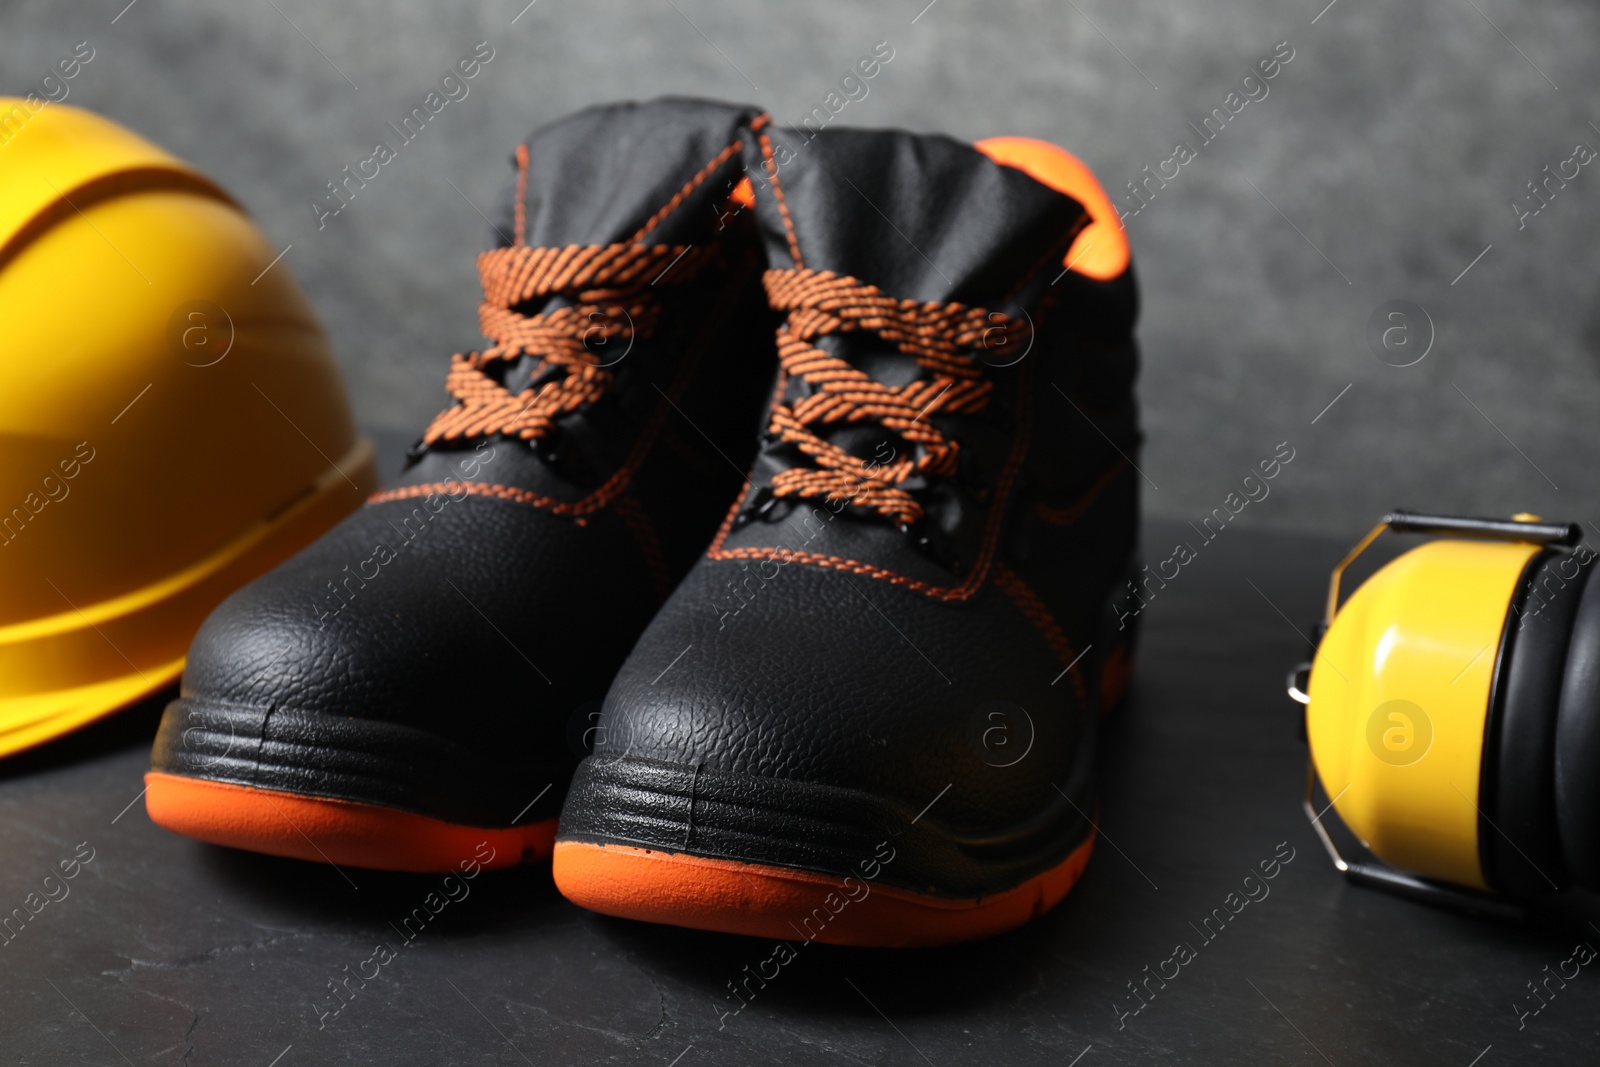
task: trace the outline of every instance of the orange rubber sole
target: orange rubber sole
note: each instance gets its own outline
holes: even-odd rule
[[[572,902],[594,911],[623,918],[787,941],[803,940],[864,947],[927,947],[983,938],[1015,928],[1055,907],[1079,879],[1092,852],[1093,834],[1060,864],[1009,890],[979,899],[944,899],[855,877],[846,878],[807,871],[625,846],[563,840],[554,845],[553,874],[558,889]]]
[[[470,861],[489,869],[509,867],[550,857],[557,819],[508,828],[484,828],[450,823],[410,812],[344,800],[309,796],[150,771],[146,776],[145,805],[152,821],[168,830],[209,843],[302,860],[373,869],[418,872],[454,872]],[[492,851],[486,860],[481,851],[485,843]]]

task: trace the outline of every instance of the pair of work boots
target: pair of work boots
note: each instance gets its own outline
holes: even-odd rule
[[[1117,700],[1128,677],[1132,629],[1110,606],[1130,578],[1137,525],[1134,284],[1116,212],[1090,174],[1065,151],[1014,137],[976,145],[898,131],[778,129],[753,109],[682,99],[593,108],[535,132],[515,151],[516,180],[497,224],[503,244],[479,256],[487,349],[453,357],[446,385],[455,401],[426,428],[400,479],[308,549],[231,597],[203,625],[155,745],[146,804],[156,823],[203,840],[315,861],[413,871],[447,870],[492,851],[491,867],[550,857],[559,890],[580,905],[612,915],[745,934],[880,946],[945,943],[1006,930],[1055,905],[1081,873],[1096,835],[1091,763],[1097,716]]]

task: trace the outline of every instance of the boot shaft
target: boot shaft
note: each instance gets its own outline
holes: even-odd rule
[[[761,129],[755,131],[744,161],[769,266],[765,280],[769,299],[786,320],[778,335],[781,374],[752,481],[712,554],[755,559],[777,549],[821,565],[856,562],[938,597],[957,600],[973,595],[1006,556],[1080,627],[1089,627],[1136,538],[1137,518],[1136,287],[1114,211],[1081,164],[1048,145],[1036,176],[950,138],[897,131]],[[1105,564],[1086,572],[1049,563],[1087,551]]]

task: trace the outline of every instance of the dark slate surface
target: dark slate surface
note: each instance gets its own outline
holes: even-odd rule
[[[558,897],[544,868],[480,875],[407,946],[394,927],[443,884],[439,877],[382,874],[252,856],[183,840],[151,825],[138,799],[155,704],[0,767],[0,909],[22,906],[60,861],[93,850],[93,859],[0,952],[0,1062],[20,1064],[643,1064],[1081,1064],[1399,1064],[1453,1067],[1594,1062],[1600,973],[1586,967],[1536,1015],[1526,984],[1561,966],[1579,940],[1600,946],[1586,901],[1567,916],[1516,926],[1439,911],[1346,885],[1330,868],[1298,809],[1304,753],[1281,680],[1321,599],[1327,569],[1345,546],[1329,541],[1232,529],[1210,544],[1152,604],[1132,702],[1111,725],[1103,753],[1105,838],[1081,884],[1056,911],[1013,935],[939,951],[889,952],[809,946],[737,1014],[725,986],[772,954],[766,942],[647,926],[586,914]],[[1279,849],[1294,857],[1210,943],[1194,928]],[[1137,1015],[1127,987],[1181,944],[1196,955]],[[335,1016],[327,984],[361,968],[381,943],[395,955]],[[1147,538],[1152,551],[1179,536],[1182,528],[1157,523]]]

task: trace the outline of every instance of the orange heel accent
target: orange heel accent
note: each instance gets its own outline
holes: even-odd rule
[[[1120,709],[1132,679],[1133,659],[1126,642],[1117,646],[1108,657],[1103,668],[1100,682],[1102,717],[1112,715]]]
[[[942,945],[991,936],[1016,927],[1055,907],[1077,881],[1092,854],[1093,834],[1057,866],[1009,890],[981,899],[946,899],[854,877],[847,878],[808,871],[626,846],[564,840],[554,846],[553,873],[557,888],[571,901],[591,910],[624,918],[787,941],[802,940],[866,947],[920,947]]]
[[[309,861],[375,869],[420,872],[454,872],[467,860],[489,869],[509,867],[551,856],[557,819],[507,828],[484,828],[450,823],[406,811],[343,800],[310,796],[150,771],[146,776],[146,809],[152,821],[166,829],[210,843]],[[493,856],[485,861],[478,850],[487,843]]]
[[[1130,256],[1128,241],[1117,210],[1089,168],[1074,156],[1053,144],[1032,138],[1008,136],[984,139],[973,146],[997,163],[1024,171],[1036,180],[1079,201],[1093,220],[1078,235],[1064,257],[1063,264],[1080,274],[1100,282],[1115,278],[1127,268]]]

